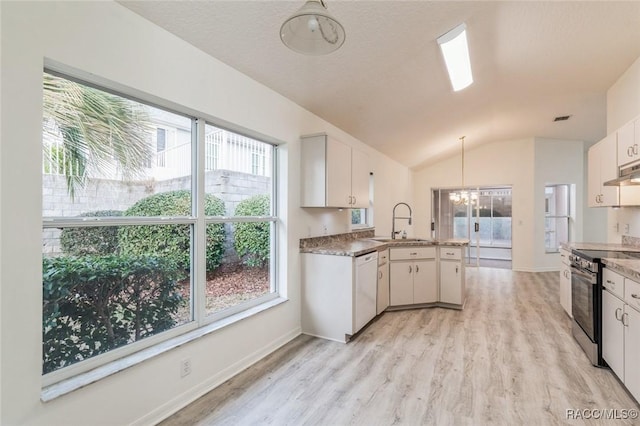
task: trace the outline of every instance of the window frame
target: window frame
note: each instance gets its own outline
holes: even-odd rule
[[[218,321],[222,327],[230,317],[263,305],[268,309],[275,299],[282,298],[279,282],[279,251],[278,238],[280,219],[278,215],[278,194],[279,180],[278,144],[266,137],[251,135],[249,131],[230,128],[228,123],[221,124],[218,119],[145,94],[109,81],[92,82],[93,76],[89,79],[76,77],[85,73],[45,61],[43,72],[155,108],[191,119],[191,158],[190,189],[192,206],[190,215],[174,217],[81,217],[42,216],[42,230],[72,227],[91,227],[183,224],[191,227],[190,318],[188,322],[145,338],[42,375],[42,387],[48,387],[112,363],[147,349],[158,348],[158,353],[162,352],[160,348],[171,340],[201,329],[203,335]],[[206,190],[205,185],[206,161],[205,124],[211,125],[272,146],[272,162],[264,162],[264,168],[271,166],[271,211],[269,216],[208,217],[204,214]],[[211,223],[244,222],[266,222],[271,223],[270,258],[270,292],[257,298],[248,300],[208,316],[205,311],[206,269],[206,226]],[[44,172],[41,170],[41,192]],[[154,153],[158,142],[154,141]],[[114,367],[114,372],[120,370]]]
[[[560,252],[560,247],[552,248],[547,247],[546,239],[547,230],[546,221],[549,219],[566,219],[567,233],[567,243],[571,238],[571,223],[572,215],[571,216],[572,207],[571,200],[572,184],[546,184],[544,188],[545,192],[545,196],[544,219],[545,223],[544,227],[545,233],[544,245],[545,249],[545,254],[555,254]],[[566,207],[567,215],[552,215],[548,214],[548,200],[546,193],[547,188],[554,188],[554,196],[556,196],[557,187],[566,187]],[[556,234],[556,241],[560,240]]]

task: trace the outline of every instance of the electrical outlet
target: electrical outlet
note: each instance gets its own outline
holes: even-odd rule
[[[190,374],[192,369],[192,366],[190,358],[187,358],[180,361],[180,377],[184,377]]]

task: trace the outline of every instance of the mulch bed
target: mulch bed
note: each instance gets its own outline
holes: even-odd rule
[[[253,299],[269,292],[270,288],[269,268],[250,268],[240,264],[228,264],[221,266],[214,271],[207,273],[206,298],[206,313],[211,314],[235,305],[243,301]],[[179,283],[179,290],[185,301],[189,301],[190,295],[189,278]],[[188,305],[179,310],[177,317],[179,323],[188,321],[189,316]]]

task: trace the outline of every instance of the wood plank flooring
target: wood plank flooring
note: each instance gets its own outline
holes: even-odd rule
[[[385,313],[369,326],[354,340],[346,345],[305,336],[299,337],[166,420],[163,425],[543,425],[570,424],[633,425],[634,420],[567,420],[567,409],[640,409],[638,405],[625,391],[609,370],[592,367],[570,334],[570,320],[559,305],[559,273],[522,273],[490,268],[467,268],[467,305],[463,311],[436,308]]]

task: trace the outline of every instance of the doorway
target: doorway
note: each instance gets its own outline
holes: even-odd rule
[[[467,266],[484,266],[511,269],[512,253],[512,195],[510,186],[493,186],[489,187],[433,189],[432,193],[433,219],[432,230],[436,239],[466,239],[471,240],[466,253]]]

